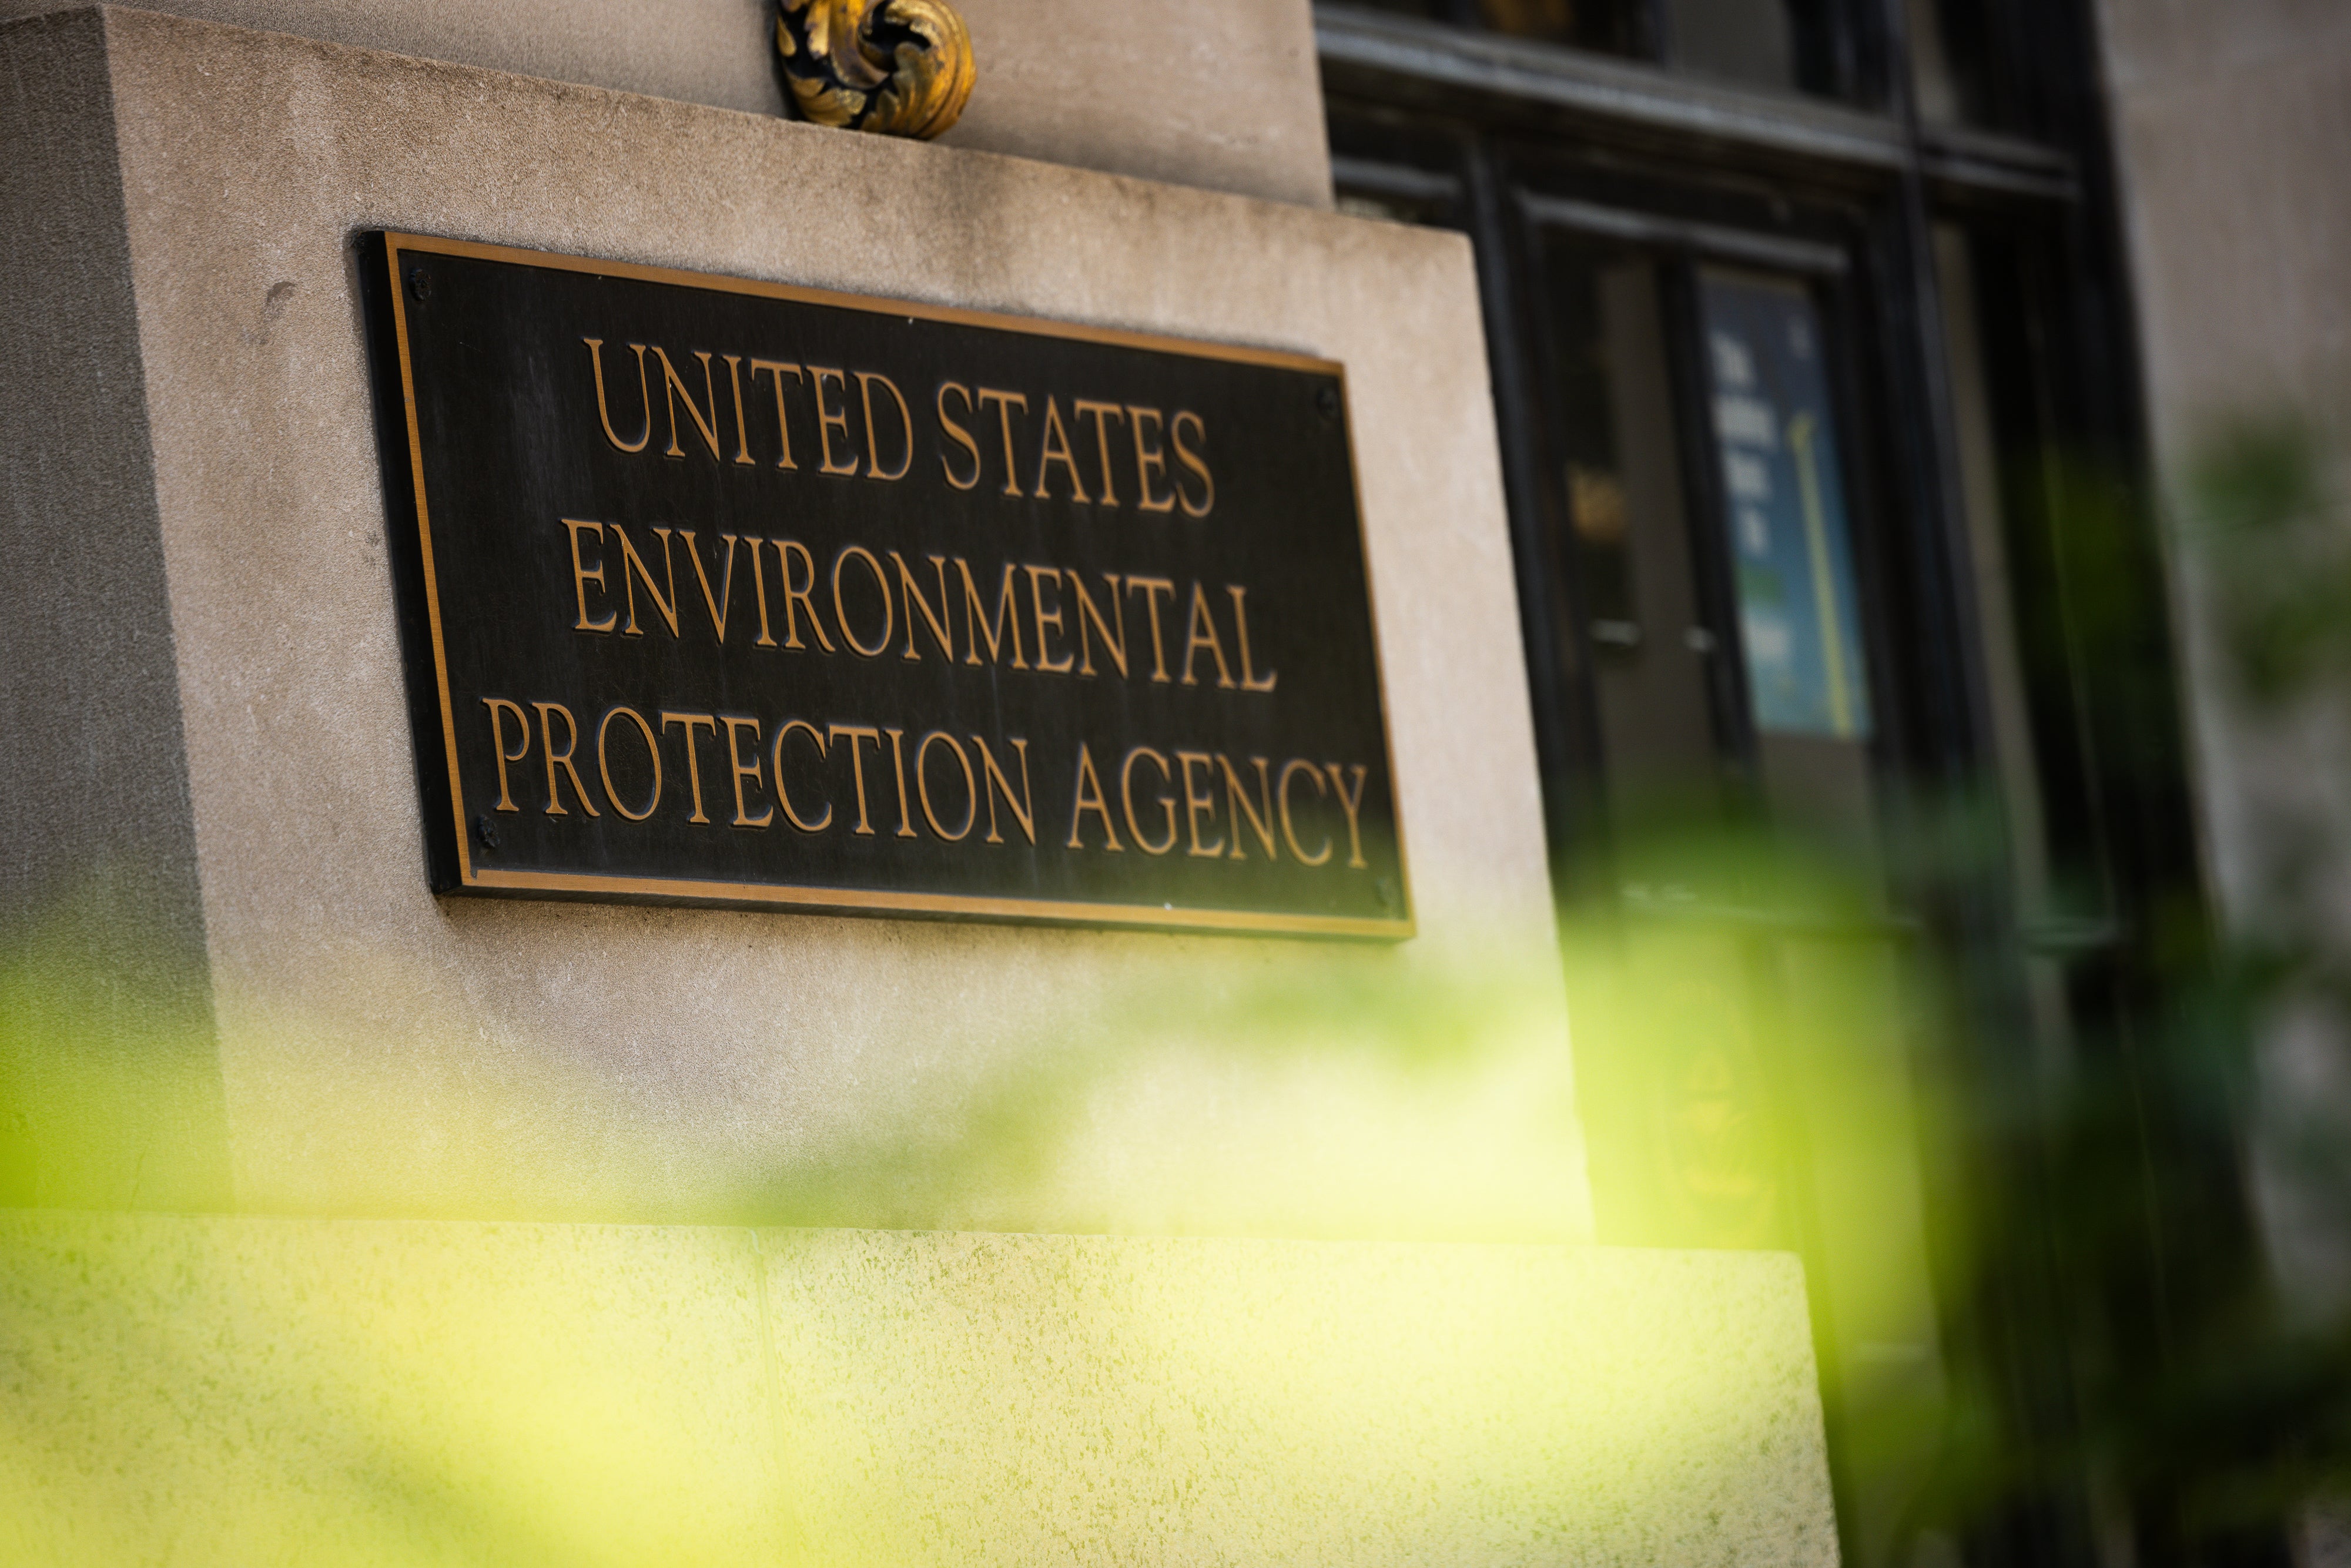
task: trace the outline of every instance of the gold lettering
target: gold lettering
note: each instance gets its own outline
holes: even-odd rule
[[[998,662],[1001,641],[1008,633],[1014,648],[1012,668],[1025,670],[1029,667],[1022,654],[1017,613],[1016,567],[1008,561],[1003,567],[996,612],[991,621],[978,621],[983,606],[967,561],[959,557],[955,559],[963,582],[966,614],[967,664],[980,665],[978,649],[983,632],[991,664]]]
[[[1057,663],[1049,656],[1050,641],[1048,628],[1058,630],[1063,625],[1063,613],[1057,602],[1049,613],[1041,591],[1048,582],[1055,585],[1058,592],[1060,571],[1057,568],[1030,565],[1024,568],[1029,575],[1032,601],[1032,614],[1040,652],[1036,665],[1039,671],[1048,673],[1066,673],[1074,666],[1075,656],[1064,654]]]
[[[661,541],[669,591],[665,597],[652,581],[648,567],[632,544],[623,528],[617,523],[611,525],[612,533],[619,538],[623,555],[623,583],[628,619],[622,632],[626,635],[643,635],[637,622],[633,597],[634,584],[641,580],[674,638],[680,634],[673,558],[670,551],[671,530],[662,527],[653,530]]]
[[[812,554],[804,546],[793,538],[775,541],[780,562],[781,584],[785,591],[787,617],[786,648],[799,649],[804,647],[798,630],[799,612],[805,608],[819,645],[826,653],[835,652],[812,601],[815,574]],[[795,556],[805,569],[805,580],[798,589],[793,586],[791,566]]]
[[[601,544],[603,530],[601,523],[564,518],[562,522],[568,530],[578,615],[574,630],[581,632],[611,632],[617,622],[617,612],[609,612],[601,622],[590,622],[585,602],[585,587],[591,580],[601,590],[605,584],[605,570],[601,562],[592,569],[584,567],[580,556],[580,536],[582,529],[593,529]]]
[[[915,774],[917,791],[923,813],[934,833],[943,841],[953,842],[967,837],[976,821],[977,813],[977,783],[970,762],[959,742],[944,731],[933,731],[925,736],[918,746]],[[950,833],[940,821],[928,791],[926,759],[934,742],[944,742],[950,747],[962,770],[967,794],[967,810],[959,829]]]
[[[737,434],[738,451],[734,460],[737,465],[753,465],[755,462],[747,451],[747,432],[740,372],[741,356],[729,354],[723,357],[729,367],[732,399]]]
[[[946,572],[946,558],[935,554],[928,557],[936,573],[941,597],[936,613],[924,597],[902,555],[894,549],[888,552],[897,570],[906,606],[904,617],[906,638],[904,658],[908,661],[920,662],[915,642],[916,612],[929,628],[935,642],[949,663],[953,663],[953,642],[948,622],[951,614],[950,597]]]
[[[1328,862],[1333,853],[1330,838],[1327,833],[1318,852],[1310,855],[1301,846],[1295,832],[1290,790],[1295,776],[1301,773],[1314,785],[1319,798],[1328,794],[1322,775],[1313,764],[1303,759],[1293,759],[1286,763],[1280,774],[1277,794],[1283,836],[1293,857],[1305,866],[1319,866]]]
[[[1171,604],[1175,594],[1174,583],[1166,579],[1129,576],[1125,580],[1125,590],[1130,594],[1138,589],[1144,591],[1151,632],[1155,666],[1151,681],[1165,685],[1170,680],[1165,657],[1159,606],[1160,596],[1164,594]]]
[[[859,461],[852,453],[845,467],[837,464],[831,442],[836,428],[846,439],[850,422],[845,409],[837,413],[828,408],[824,395],[824,383],[828,377],[841,384],[845,394],[847,378],[843,371],[811,365],[807,367],[811,382],[820,424],[821,473],[833,476],[855,476],[859,471]]]
[[[646,345],[638,342],[629,345],[635,356],[639,374],[641,404],[644,410],[643,432],[633,444],[623,442],[613,430],[611,423],[601,356],[603,340],[585,337],[582,341],[590,349],[592,371],[595,382],[599,414],[602,432],[612,445],[622,453],[634,454],[643,451],[649,443],[651,433],[649,393],[643,358]]]
[[[1208,754],[1178,750],[1176,755],[1182,779],[1186,821],[1190,841],[1188,854],[1195,857],[1217,859],[1225,850],[1225,841],[1220,832],[1215,842],[1204,846],[1199,832],[1199,816],[1204,810],[1215,817],[1217,808],[1213,791],[1214,777],[1212,771],[1207,781],[1209,788],[1206,793],[1195,787],[1194,768],[1212,768],[1216,758]]]
[[[854,372],[860,382],[868,451],[867,477],[892,482],[903,478],[910,469],[913,459],[913,432],[910,411],[900,391],[886,376],[877,372]],[[898,407],[904,444],[901,463],[893,472],[883,472],[879,458],[872,398],[872,386],[877,382],[884,388]]]
[[[1164,475],[1165,470],[1165,451],[1158,444],[1157,433],[1165,422],[1161,411],[1155,408],[1128,405],[1127,413],[1137,459],[1139,487],[1141,491],[1140,507],[1145,511],[1162,513],[1172,511],[1176,504],[1176,495],[1172,491],[1165,497],[1154,496],[1152,481],[1155,473]],[[1146,444],[1144,427],[1146,419],[1154,429],[1151,441]]]
[[[982,408],[995,403],[998,411],[1007,472],[1004,494],[1018,497],[1023,493],[1018,477],[1011,415],[1015,405],[1025,413],[1028,404],[1025,394],[982,387],[977,390],[977,401]]]
[[[722,716],[721,721],[726,727],[727,757],[731,767],[736,811],[732,825],[740,828],[766,828],[771,824],[776,812],[771,805],[758,820],[747,817],[744,787],[747,777],[755,786],[765,787],[756,744],[762,728],[760,721],[754,717]],[[739,752],[741,733],[747,729],[755,739],[754,756],[747,767]]]
[[[1348,864],[1351,869],[1364,869],[1368,865],[1362,853],[1359,814],[1368,771],[1367,765],[1358,764],[1353,767],[1354,789],[1353,796],[1349,796],[1340,764],[1326,762],[1325,767],[1334,787],[1346,817],[1351,841],[1351,855]]]
[[[1234,821],[1234,836],[1230,859],[1246,860],[1240,835],[1242,822],[1246,821],[1270,861],[1278,858],[1276,853],[1269,759],[1262,757],[1250,758],[1258,775],[1259,790],[1258,802],[1253,805],[1229,759],[1220,753],[1217,758],[1226,779],[1228,801]]]
[[[705,397],[710,404],[710,413],[705,418],[664,350],[655,344],[652,350],[661,363],[664,382],[665,406],[672,436],[664,455],[682,458],[684,455],[675,420],[675,402],[682,398],[686,402],[690,418],[714,459],[721,457],[716,425],[716,408],[710,352],[700,350],[693,351],[705,371]]]
[[[1118,505],[1106,433],[1106,418],[1124,418],[1123,411],[1119,404],[1080,399],[1073,401],[1073,413],[1081,420],[1091,416],[1094,424],[1102,480],[1102,504],[1112,507]]]
[[[1209,607],[1201,585],[1196,580],[1193,589],[1186,641],[1180,684],[1190,686],[1196,684],[1193,667],[1197,650],[1205,647],[1213,654],[1218,673],[1217,684],[1219,689],[1230,689],[1234,686]]]
[[[630,821],[642,821],[651,817],[657,809],[663,789],[663,770],[657,737],[650,723],[639,712],[622,705],[609,710],[600,724],[597,739],[600,776],[609,801],[618,814]],[[619,799],[609,772],[608,733],[613,720],[623,716],[632,722],[642,736],[653,766],[652,788],[644,810],[633,812]]]
[[[568,778],[582,809],[592,818],[601,815],[590,801],[573,760],[579,738],[577,723],[569,709],[559,703],[536,702],[532,705],[539,715],[542,754],[546,768],[549,800],[546,815],[569,815],[560,803],[557,770],[559,766]],[[553,744],[550,718],[559,713],[565,720],[568,739],[559,752]]]
[[[1147,757],[1162,775],[1163,785],[1172,779],[1167,758],[1151,747],[1138,746],[1129,752],[1122,767],[1122,798],[1130,835],[1145,853],[1155,856],[1165,855],[1174,848],[1179,835],[1174,798],[1162,792],[1156,799],[1165,814],[1165,835],[1155,845],[1143,832],[1136,820],[1133,797],[1133,774],[1137,761]]]
[[[815,746],[820,762],[827,757],[827,743],[824,735],[808,721],[796,718],[789,721],[778,729],[774,741],[771,759],[774,791],[787,819],[797,831],[814,834],[825,831],[832,821],[832,809],[828,800],[821,817],[812,822],[802,819],[791,802],[785,782],[783,758],[785,740],[795,732],[805,732]]]
[[[967,415],[973,410],[970,390],[958,382],[948,381],[940,385],[935,400],[936,414],[945,433],[969,455],[973,465],[969,479],[957,480],[944,447],[939,454],[943,474],[951,486],[958,490],[971,490],[979,483],[984,465],[978,446],[968,430],[950,416],[946,408],[946,394],[952,391],[961,397]]]
[[[755,595],[761,630],[754,646],[773,647],[778,646],[771,634],[764,578],[763,548],[768,541],[757,536],[743,536],[749,548],[754,568]]]
[[[911,815],[903,756],[903,730],[892,728],[884,730],[891,741],[894,773],[901,814],[901,819],[896,836],[902,838],[918,837],[911,824]]]
[[[754,385],[760,373],[771,374],[779,436],[780,455],[777,467],[795,471],[797,466],[792,458],[785,401],[781,382],[782,376],[787,372],[804,386],[805,381],[800,365],[758,359],[749,361]]]
[[[1090,622],[1121,676],[1126,678],[1129,669],[1123,618],[1123,602],[1117,576],[1104,572],[1115,620],[1115,635],[1110,623],[1104,621],[1075,569],[1065,573],[1077,599],[1078,610],[1076,620],[1081,640],[1081,675],[1092,676],[1096,673],[1091,658],[1091,638],[1086,631]]]
[[[999,792],[1030,845],[1036,842],[1025,738],[1011,738],[1021,777],[1020,800],[1014,800],[1008,777],[998,765],[985,739],[975,733],[972,737],[981,758],[989,820],[988,843],[1001,843],[996,812],[996,797]]]
[[[1087,746],[1081,742],[1076,771],[1075,794],[1071,833],[1065,847],[1071,850],[1084,849],[1081,830],[1084,814],[1091,810],[1098,816],[1104,830],[1109,852],[1122,852],[1123,846],[1119,842],[1106,801],[1102,783]]]
[[[859,819],[853,833],[859,836],[874,836],[870,822],[866,797],[862,753],[858,749],[857,742],[870,739],[876,747],[878,755],[881,740],[881,731],[873,727],[833,724],[829,727],[829,737],[835,741],[845,736],[850,738],[854,781],[859,808]]]
[[[716,739],[717,727],[716,716],[711,714],[674,712],[664,709],[659,716],[664,735],[674,724],[684,727],[684,748],[689,768],[689,778],[694,805],[689,822],[705,825],[710,821],[703,808],[698,757],[695,743],[695,730],[698,727],[709,730]]]
[[[1178,497],[1186,515],[1196,517],[1206,517],[1213,507],[1215,496],[1213,478],[1202,455],[1186,444],[1184,432],[1187,421],[1197,434],[1200,447],[1206,448],[1205,425],[1199,415],[1186,409],[1176,413],[1170,425],[1170,434],[1177,460],[1199,478],[1202,487],[1201,500],[1196,505],[1179,476],[1176,480]]]
[[[831,572],[832,594],[838,624],[842,627],[844,638],[850,647],[862,655],[873,658],[887,651],[895,626],[895,608],[888,580],[878,559],[861,546],[848,545],[837,555]],[[879,640],[870,646],[857,639],[849,622],[842,594],[842,568],[852,557],[863,560],[879,587],[885,622]]]
[[[726,549],[720,591],[714,595],[699,554],[695,530],[680,530],[680,536],[688,548],[689,557],[717,638],[723,644],[731,601],[732,570],[738,536],[721,535]]]
[[[481,699],[490,711],[493,729],[493,747],[497,759],[499,798],[496,810],[504,812],[518,812],[521,809],[512,802],[507,768],[509,763],[521,761],[528,754],[531,745],[529,716],[519,705],[503,698],[486,697]],[[521,747],[510,753],[505,748],[502,727],[504,716],[511,712],[521,729]]]
[[[1049,498],[1050,493],[1047,478],[1050,465],[1059,462],[1066,471],[1075,500],[1085,504],[1089,499],[1076,466],[1068,434],[1058,408],[1057,399],[1049,395],[1040,445],[1038,483],[1032,496],[1037,498]]]
[[[1227,591],[1233,601],[1236,616],[1241,671],[1240,689],[1255,693],[1270,693],[1274,690],[1279,672],[1269,670],[1261,680],[1254,675],[1245,602],[1246,589],[1238,585],[1228,585]]]

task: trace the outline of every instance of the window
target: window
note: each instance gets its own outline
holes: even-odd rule
[[[1852,96],[1858,88],[1840,0],[1368,0],[1370,9],[1490,34],[1666,66],[1678,73],[1782,92],[1798,91],[1825,97]]]
[[[2128,1333],[2087,1349],[2047,1303],[2065,1296],[2028,1104],[2056,1062],[2128,1046],[2146,1023],[2155,912],[2198,895],[2157,549],[2145,513],[2085,504],[2067,472],[2139,473],[2140,437],[2085,0],[1907,0],[1893,9],[1821,0],[1403,0],[1317,10],[1334,169],[1344,211],[1467,232],[1479,267],[1557,889],[1601,956],[1574,978],[1577,1071],[1602,1240],[1647,1246],[1787,1247],[1808,1269],[1846,1563],[2078,1559],[2113,1506],[2080,1489],[1961,1540],[1935,1518],[1933,1483],[1959,1383],[1984,1391],[2013,1443],[2068,1441],[2064,1399],[2043,1397],[2072,1354],[2138,1354]]]

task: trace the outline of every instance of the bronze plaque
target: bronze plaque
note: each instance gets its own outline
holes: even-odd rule
[[[413,235],[371,234],[360,246],[431,882],[435,891],[1388,938],[1412,932],[1340,365],[1302,357]]]

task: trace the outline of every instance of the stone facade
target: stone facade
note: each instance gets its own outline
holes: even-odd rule
[[[1053,92],[1003,67],[999,101],[940,146],[854,137],[660,89],[750,78],[694,68],[695,27],[750,10],[723,5],[640,50],[623,5],[542,36],[486,13],[359,7],[308,18],[341,42],[103,7],[0,25],[0,197],[26,236],[0,254],[0,371],[27,437],[0,450],[0,653],[10,1017],[0,1030],[15,1117],[0,1135],[0,1337],[40,1351],[9,1360],[0,1427],[0,1557],[239,1563],[387,1537],[417,1560],[552,1555],[833,1561],[1833,1562],[1834,1529],[1800,1271],[1788,1258],[1593,1251],[1475,277],[1461,237],[1331,214],[1303,5],[1246,5],[1213,37],[1084,51],[1104,16],[1071,24]],[[433,898],[425,888],[352,240],[381,226],[1313,353],[1344,362],[1418,936],[1386,946]],[[1248,108],[1210,112],[1207,64]],[[292,28],[298,5],[235,13]],[[998,10],[972,5],[984,58]]]

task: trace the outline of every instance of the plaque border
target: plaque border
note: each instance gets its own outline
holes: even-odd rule
[[[464,891],[507,896],[590,899],[608,902],[777,909],[850,915],[889,915],[1241,935],[1270,935],[1402,941],[1416,935],[1372,572],[1343,364],[1304,353],[864,295],[806,286],[383,229],[364,231],[359,239],[381,243],[409,461],[409,499],[413,509],[457,873],[455,884],[435,893]],[[1299,915],[1238,910],[563,872],[509,872],[473,865],[443,639],[442,616],[401,271],[402,253],[452,256],[794,301],[865,312],[1327,374],[1338,379],[1350,422],[1348,448],[1356,538],[1364,572],[1366,613],[1371,626],[1374,684],[1394,812],[1399,893],[1406,913],[1395,918]],[[428,788],[424,811],[439,804]],[[412,730],[422,716],[412,701]]]

